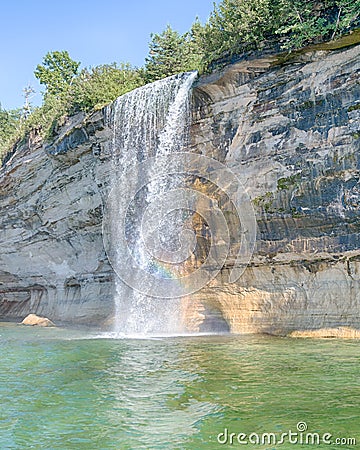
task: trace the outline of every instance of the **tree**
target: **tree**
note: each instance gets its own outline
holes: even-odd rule
[[[283,48],[297,48],[313,42],[334,39],[348,30],[354,25],[359,25],[360,5],[360,0],[327,0],[323,2],[316,0],[309,2],[302,0],[282,0],[283,6],[285,12],[283,15],[284,19],[283,22],[276,32],[278,34],[287,36],[288,38]]]
[[[214,9],[203,31],[202,43],[204,55],[204,65],[208,68],[213,61],[230,57],[258,47],[262,43],[270,38],[281,40],[282,48],[290,50],[314,43],[321,42],[332,39],[351,29],[359,26],[360,0],[250,0],[222,0]]]
[[[178,32],[173,30],[169,24],[166,29],[160,34],[151,34],[151,41],[149,47],[149,57],[146,58],[145,63],[145,73],[146,81],[151,82],[183,71],[184,64],[183,53],[184,38]]]
[[[185,40],[184,45],[184,61],[186,65],[186,71],[194,70],[203,71],[204,51],[204,31],[205,29],[197,17],[196,18],[189,32],[184,35]]]
[[[24,100],[23,111],[23,115],[22,113],[23,119],[24,119],[28,118],[31,113],[33,109],[32,105],[30,101],[32,96],[35,92],[35,91],[31,85],[27,85],[23,90]]]
[[[46,91],[45,96],[48,94],[57,96],[61,96],[65,92],[66,92],[69,86],[78,73],[80,62],[77,62],[71,59],[67,51],[55,51],[53,52],[48,52],[43,59],[43,64],[37,66],[34,75],[40,82],[46,86]]]
[[[278,0],[223,0],[218,6],[214,6],[214,9],[205,27],[203,39],[206,64],[218,58],[239,52],[245,48],[254,47],[275,31],[279,23],[279,15]]]

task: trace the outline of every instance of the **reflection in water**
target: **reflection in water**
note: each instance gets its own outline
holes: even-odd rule
[[[109,362],[106,372],[108,383],[97,386],[102,397],[112,397],[114,403],[109,413],[108,419],[114,428],[118,428],[117,441],[124,445],[136,441],[138,446],[140,441],[156,443],[161,448],[169,448],[174,436],[188,436],[198,432],[196,425],[199,421],[219,410],[218,405],[208,402],[189,398],[184,401],[184,396],[188,385],[196,384],[200,377],[196,372],[173,364],[176,360],[183,359],[184,353],[183,349],[177,345],[165,346],[162,340],[155,341],[130,341],[120,356],[115,352]]]
[[[0,448],[153,449],[218,449],[217,436],[225,427],[234,432],[255,433],[273,432],[278,433],[296,428],[297,422],[306,421],[310,431],[357,438],[359,443],[359,363],[357,342],[320,340],[316,341],[260,337],[240,337],[222,336],[141,340],[94,339],[81,333],[62,330],[39,330],[13,327],[0,327],[0,341],[2,348],[0,363]]]

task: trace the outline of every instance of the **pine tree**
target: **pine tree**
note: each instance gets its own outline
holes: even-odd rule
[[[160,34],[152,34],[149,49],[149,57],[146,58],[145,63],[145,73],[146,81],[149,82],[164,78],[183,71],[184,65],[184,45],[185,39],[176,31],[172,29],[169,24],[166,29]]]
[[[185,39],[184,46],[184,62],[186,66],[185,70],[189,71],[194,70],[203,71],[204,47],[204,28],[197,16],[189,32],[184,35]]]

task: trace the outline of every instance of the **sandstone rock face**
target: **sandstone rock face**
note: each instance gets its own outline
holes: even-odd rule
[[[20,318],[32,312],[66,322],[85,323],[98,323],[113,313],[112,289],[113,285],[113,273],[104,251],[101,232],[103,200],[109,180],[111,167],[106,156],[99,154],[102,142],[108,140],[108,130],[104,130],[104,117],[101,111],[84,122],[84,116],[76,116],[68,125],[63,127],[50,145],[39,142],[35,139],[19,146],[16,152],[1,170],[0,179],[0,202],[1,206],[0,229],[0,315],[5,318]]]
[[[280,55],[244,59],[216,74],[200,78],[193,90],[193,123],[191,129],[191,150],[222,161],[240,178],[253,203],[257,221],[257,246],[250,264],[236,284],[228,282],[228,274],[235,262],[230,257],[218,277],[201,291],[183,300],[183,321],[189,331],[230,331],[238,333],[261,332],[283,334],[293,331],[346,326],[360,329],[360,179],[360,89],[359,85],[360,45],[353,45],[336,49],[314,47],[287,57]],[[105,253],[101,233],[103,206],[109,191],[112,170],[111,155],[111,132],[106,125],[106,109],[87,117],[76,116],[58,132],[51,144],[43,144],[34,138],[20,146],[0,171],[0,317],[19,318],[32,312],[66,322],[100,324],[114,315],[114,274]],[[230,218],[235,235],[238,222]]]
[[[47,318],[43,317],[40,317],[34,314],[29,314],[21,323],[21,324],[31,326],[50,327],[54,327],[55,325],[52,321]]]
[[[328,52],[315,48],[307,52],[300,52],[287,62],[275,56],[254,60],[244,60],[207,79],[201,79],[194,91],[194,116],[192,132],[194,150],[221,160],[237,174],[252,199],[257,219],[257,246],[251,263],[237,283],[231,284],[226,280],[233,261],[229,260],[217,279],[200,292],[184,302],[184,313],[190,330],[200,331],[206,317],[205,308],[218,311],[234,332],[262,332],[278,334],[298,329],[313,329],[346,325],[360,328],[360,272],[359,227],[360,185],[359,180],[360,158],[360,88],[359,83],[360,45]]]
[[[315,330],[301,331],[294,331],[290,333],[290,337],[309,338],[333,338],[356,339],[360,339],[360,331],[352,328],[346,327],[341,327],[337,328],[328,328]]]

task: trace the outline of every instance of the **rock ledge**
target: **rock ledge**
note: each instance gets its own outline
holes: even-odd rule
[[[356,339],[360,339],[360,330],[348,327],[340,327],[336,328],[325,328],[314,330],[294,331],[288,335],[289,337],[312,338],[333,338]]]

